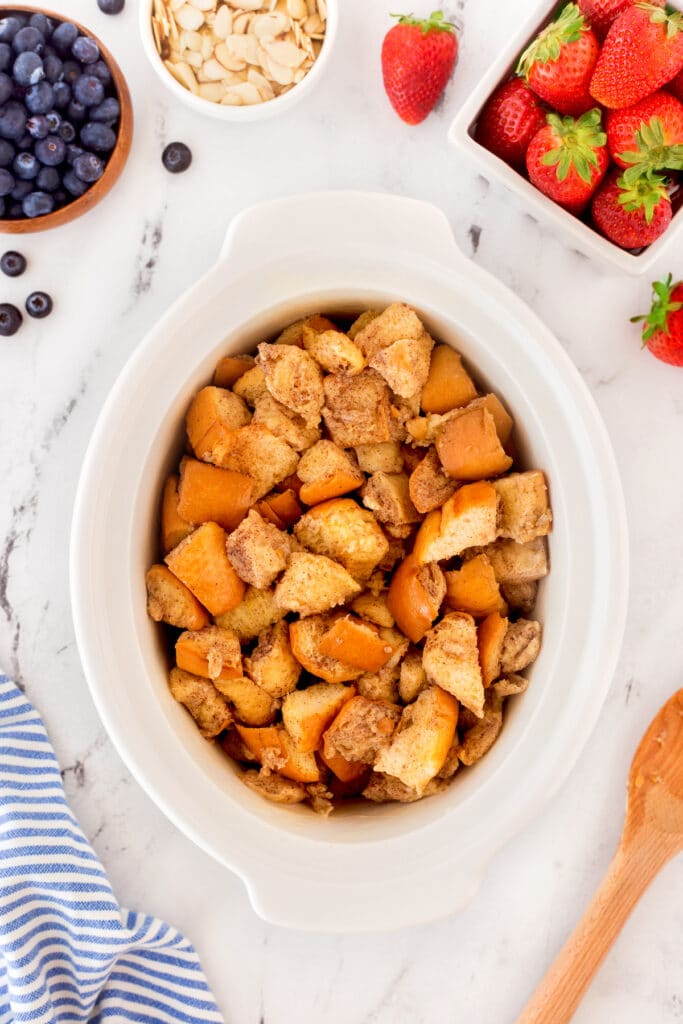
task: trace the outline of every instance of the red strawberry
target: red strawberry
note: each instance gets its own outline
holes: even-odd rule
[[[480,116],[477,127],[477,140],[490,151],[511,165],[523,168],[525,164],[526,151],[532,138],[546,123],[545,111],[541,108],[537,97],[521,78],[515,78],[501,85],[489,99]]]
[[[683,13],[671,12],[649,3],[638,2],[621,13],[612,26],[603,45],[590,85],[591,94],[603,106],[617,109],[631,106],[652,93],[676,77],[683,68]]]
[[[669,83],[668,88],[679,100],[683,101],[683,71],[678,76]]]
[[[683,282],[674,283],[670,273],[665,280],[653,283],[653,301],[650,313],[646,315],[631,317],[631,323],[644,321],[642,334],[643,342],[654,356],[666,363],[677,366],[683,366]]]
[[[602,130],[600,110],[594,109],[576,120],[568,116],[561,118],[555,113],[547,114],[547,125],[536,134],[529,146],[526,159],[527,168],[531,182],[541,191],[559,204],[572,212],[579,213],[585,208],[605,174],[609,163],[605,134]]]
[[[683,169],[683,104],[668,92],[662,90],[630,107],[607,112],[605,123],[609,150],[615,163],[622,168],[636,166],[640,170]]]
[[[435,11],[428,19],[420,20],[410,16],[398,16],[399,22],[386,34],[382,49],[382,68],[384,84],[389,100],[399,116],[408,124],[414,125],[423,121],[432,110],[445,89],[457,60],[458,42],[453,25],[444,21],[442,11]]]
[[[592,205],[593,220],[598,229],[612,241],[625,249],[639,249],[652,243],[666,230],[672,220],[672,212],[667,179],[648,171],[634,182],[630,183],[616,171],[610,175],[594,197]]]
[[[589,84],[599,55],[599,46],[596,36],[589,28],[576,3],[568,3],[556,20],[543,29],[521,56],[517,68],[517,73],[524,77],[534,92],[561,113],[579,116],[595,105],[589,91]]]
[[[632,5],[637,0],[577,0],[580,10],[599,39],[604,39],[610,27],[619,14],[627,7]],[[652,3],[663,7],[666,0],[652,0]]]

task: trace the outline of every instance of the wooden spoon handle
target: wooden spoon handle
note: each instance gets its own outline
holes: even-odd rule
[[[565,1024],[571,1020],[585,992],[640,897],[671,855],[658,844],[650,843],[624,849],[620,844],[599,888],[580,921],[567,941],[519,1018],[516,1024]]]

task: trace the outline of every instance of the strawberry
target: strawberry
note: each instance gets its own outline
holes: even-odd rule
[[[615,19],[625,8],[632,5],[637,0],[577,0],[579,8],[598,38],[603,40]],[[652,0],[653,4],[663,7],[666,0]]]
[[[644,321],[642,333],[643,343],[655,357],[670,365],[683,366],[683,282],[674,283],[670,273],[664,281],[653,282],[653,300],[650,314],[630,318],[633,323]]]
[[[435,11],[425,20],[416,19],[412,15],[404,16],[395,15],[399,22],[386,34],[382,48],[382,67],[384,86],[389,99],[397,114],[408,124],[415,125],[424,120],[432,110],[445,89],[457,60],[458,42],[453,25],[443,20],[442,11]]]
[[[608,111],[605,122],[609,150],[615,163],[622,168],[635,167],[634,175],[638,176],[642,170],[683,169],[683,104],[668,92],[661,90],[631,107]]]
[[[480,116],[477,127],[477,140],[485,147],[506,162],[517,167],[524,168],[527,149],[532,138],[546,123],[545,113],[540,105],[537,97],[521,78],[513,78],[498,88],[489,99]]]
[[[616,109],[631,106],[651,94],[676,77],[683,68],[683,14],[658,7],[651,3],[639,2],[627,8],[618,16],[608,33],[594,71],[590,85],[592,96],[603,106]]]
[[[626,181],[624,175],[620,176],[618,171],[613,171],[593,198],[592,213],[594,224],[608,238],[624,249],[639,249],[652,243],[666,230],[672,220],[672,212],[667,179],[648,171],[633,182]]]
[[[605,134],[602,130],[600,110],[595,109],[584,114],[577,120],[568,116],[562,117],[553,113],[547,114],[547,124],[534,137],[527,150],[526,163],[530,181],[541,191],[563,207],[575,213],[580,213],[588,203],[606,173],[609,161]]]
[[[517,67],[517,73],[524,78],[536,94],[561,113],[579,116],[595,105],[589,91],[589,85],[599,54],[599,45],[595,35],[588,26],[576,3],[568,3],[556,19],[543,29],[520,57]]]
[[[668,88],[671,93],[683,102],[683,71],[679,75],[668,84]]]

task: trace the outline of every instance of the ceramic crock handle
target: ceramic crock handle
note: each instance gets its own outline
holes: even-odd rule
[[[266,274],[269,260],[291,253],[314,252],[323,260],[354,248],[367,254],[397,250],[409,253],[412,259],[423,259],[452,265],[464,259],[456,245],[446,216],[439,208],[426,202],[388,194],[340,191],[315,193],[268,201],[249,208],[236,216],[229,226],[220,256],[220,261],[239,260],[240,271],[261,268]]]

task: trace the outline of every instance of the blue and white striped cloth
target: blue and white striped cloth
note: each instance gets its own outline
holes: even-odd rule
[[[58,765],[40,716],[14,684],[0,674],[0,1024],[79,1024],[83,1022],[134,1022],[138,1024],[196,1024],[222,1021],[192,945],[176,930],[154,918],[119,907],[104,870],[66,802]]]

